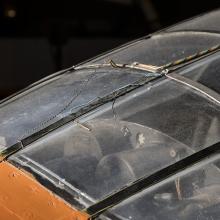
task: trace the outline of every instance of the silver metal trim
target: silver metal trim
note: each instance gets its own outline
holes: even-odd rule
[[[152,73],[159,73],[161,69],[161,67],[160,66],[156,66],[134,62],[130,64],[126,64],[116,63],[112,60],[110,60],[109,63],[99,64],[91,64],[83,66],[75,67],[75,70],[79,70],[89,68],[101,68],[105,67],[122,68],[127,68],[134,69],[138,70],[145,71]]]
[[[220,105],[220,94],[219,94],[213,90],[202,84],[198,82],[192,80],[181,75],[174,73],[168,73],[164,75],[166,76],[166,77],[177,82],[187,86],[195,90],[204,95],[208,98],[210,99],[219,105]]]

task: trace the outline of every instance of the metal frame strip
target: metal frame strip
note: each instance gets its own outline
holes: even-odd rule
[[[202,84],[198,82],[192,80],[179,74],[172,72],[173,73],[169,73],[165,74],[166,77],[177,82],[182,84],[193,89],[197,91],[211,100],[217,104],[220,105],[220,94],[219,94],[213,90]]]

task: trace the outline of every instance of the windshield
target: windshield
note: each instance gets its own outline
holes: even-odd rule
[[[86,208],[141,177],[150,175],[161,169],[220,141],[219,130],[220,132],[220,106],[199,92],[187,86],[169,79],[165,77],[149,83],[98,108],[70,123],[52,132],[46,136],[36,141],[25,149],[20,151],[9,158],[10,161],[30,170],[33,174],[37,174],[50,181],[59,188],[66,190],[82,203]],[[203,68],[213,62],[213,59],[205,59],[198,64],[195,68],[188,68],[187,74],[194,71],[197,74],[196,68],[200,68],[204,70],[204,75],[209,68]],[[215,62],[219,61],[218,55],[215,55]]]

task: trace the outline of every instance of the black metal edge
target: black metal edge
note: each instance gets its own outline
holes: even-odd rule
[[[0,162],[7,158],[9,156],[22,149],[23,147],[22,143],[20,142],[19,142],[14,145],[8,148],[7,148],[0,152]]]
[[[93,218],[97,217],[98,216],[114,206],[136,194],[141,191],[150,187],[182,171],[191,166],[192,166],[206,158],[207,158],[215,154],[220,153],[220,142],[219,142],[215,144],[189,156],[171,165],[156,172],[149,176],[146,176],[137,180],[111,195],[95,204],[84,210],[86,212]]]

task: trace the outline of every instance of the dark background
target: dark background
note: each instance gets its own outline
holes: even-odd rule
[[[174,1],[166,0],[86,0],[52,1],[17,0],[0,0],[0,69],[0,99],[1,99],[37,80],[43,77],[63,68],[69,67],[82,61],[126,42],[142,36],[196,15],[220,7],[220,1],[194,0],[178,0]]]

